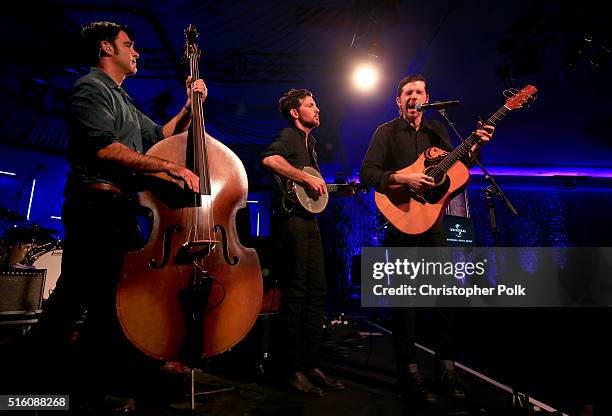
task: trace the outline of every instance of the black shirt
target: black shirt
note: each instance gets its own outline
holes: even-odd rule
[[[314,167],[318,172],[319,170],[315,148],[316,144],[316,140],[310,133],[308,137],[308,148],[306,145],[306,133],[297,127],[289,127],[281,130],[277,135],[273,141],[260,155],[262,159],[269,156],[276,155],[282,156],[289,164],[298,169],[302,169],[306,166]],[[278,175],[274,174],[277,186],[276,191],[275,203],[279,203],[282,199],[286,185],[286,178],[282,178]]]
[[[138,110],[129,96],[114,80],[99,68],[92,67],[89,73],[76,81],[68,101],[69,117],[69,132],[68,157],[71,164],[71,179],[81,182],[105,182],[120,186],[126,184],[135,173],[116,164],[102,161],[96,157],[96,152],[116,141],[140,153],[144,152],[144,144],[150,145],[164,138],[162,128]]]
[[[420,154],[428,148],[434,146],[448,151],[452,150],[448,132],[444,125],[440,122],[423,118],[418,132],[413,125],[401,117],[397,118],[378,127],[372,139],[362,164],[359,176],[362,183],[368,186],[373,186],[377,192],[384,192],[387,187],[389,175],[414,163]]]

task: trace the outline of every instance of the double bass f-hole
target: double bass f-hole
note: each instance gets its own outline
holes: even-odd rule
[[[162,261],[158,265],[157,259],[154,258],[149,261],[149,266],[154,269],[161,269],[167,265],[170,255],[170,246],[173,232],[179,234],[181,230],[181,226],[177,224],[173,224],[168,227],[164,233],[162,249]]]
[[[234,256],[230,261],[229,252],[227,239],[227,235],[224,227],[220,225],[215,225],[214,228],[215,232],[220,232],[222,237],[222,243],[223,255],[226,263],[232,266],[236,266],[240,260],[238,256]]]

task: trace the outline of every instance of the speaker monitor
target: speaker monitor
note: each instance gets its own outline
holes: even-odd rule
[[[46,274],[46,270],[30,269],[12,269],[0,271],[0,314],[20,314],[40,312],[45,278]]]

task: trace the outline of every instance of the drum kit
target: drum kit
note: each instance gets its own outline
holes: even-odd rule
[[[0,223],[13,225],[4,228],[4,232],[0,241],[0,270],[47,269],[43,293],[43,300],[47,300],[59,277],[61,268],[62,248],[62,241],[55,237],[60,231],[50,228],[42,227],[35,223],[17,226],[16,223],[22,223],[26,220],[22,215],[0,206]]]

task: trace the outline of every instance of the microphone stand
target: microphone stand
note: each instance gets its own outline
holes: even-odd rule
[[[482,190],[484,190],[490,215],[490,222],[491,230],[496,247],[499,245],[499,230],[497,225],[493,200],[494,196],[501,198],[510,211],[514,215],[518,215],[517,211],[493,178],[483,164],[479,161],[477,157],[474,157],[475,164],[479,166],[485,176],[485,180],[491,184]],[[462,136],[457,130],[454,122],[450,118],[447,111],[443,108],[438,110],[439,114],[443,117],[461,142],[464,141]]]
[[[21,185],[20,189],[12,196],[15,201],[15,212],[18,213],[25,188],[36,176],[40,172],[46,169],[39,164],[35,168],[35,169],[24,181]]]
[[[497,225],[495,210],[493,201],[493,197],[498,197],[502,199],[510,211],[514,215],[518,215],[517,211],[485,167],[475,156],[474,163],[479,166],[485,176],[485,180],[491,184],[483,189],[485,195],[490,216],[490,226],[495,246],[499,248],[499,229]],[[531,414],[531,406],[528,395],[519,393],[518,388],[520,381],[513,375],[512,400],[511,407],[515,409],[520,409],[524,411],[520,414]],[[450,118],[446,110],[443,108],[438,110],[439,114],[444,118],[461,142],[464,142],[463,138],[456,128],[454,123]]]

